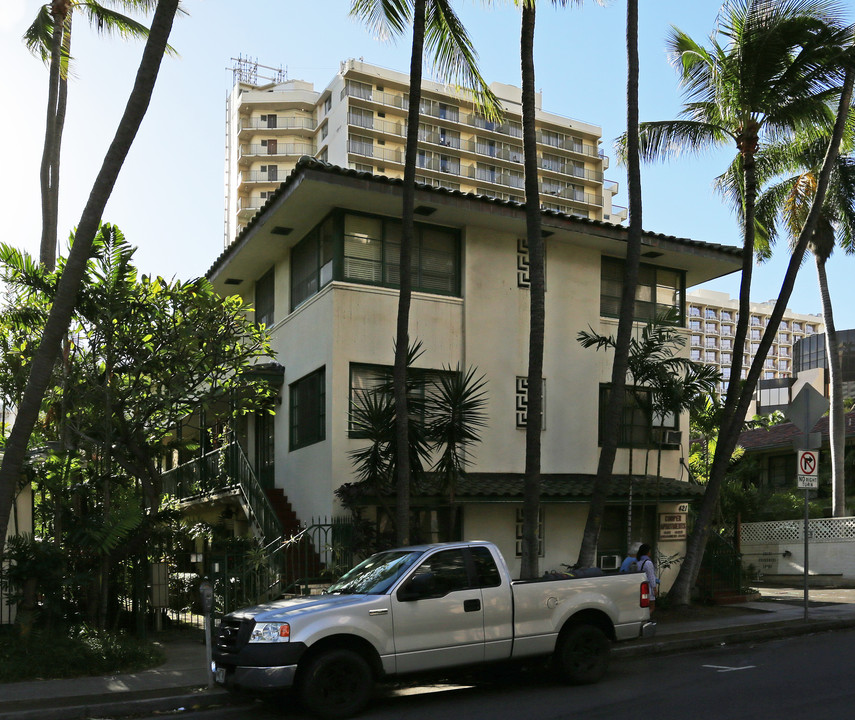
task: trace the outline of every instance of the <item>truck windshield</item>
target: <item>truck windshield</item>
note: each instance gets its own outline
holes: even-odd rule
[[[383,594],[411,567],[423,553],[419,551],[396,550],[378,553],[370,557],[349,571],[338,581],[328,588],[327,593],[352,594]]]

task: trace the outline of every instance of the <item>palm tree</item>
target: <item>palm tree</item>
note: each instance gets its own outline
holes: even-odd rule
[[[605,428],[611,429],[603,437],[590,506],[576,565],[585,567],[594,565],[596,549],[604,511],[607,491],[616,458],[620,420],[623,410],[624,394],[635,313],[635,301],[640,261],[643,228],[642,213],[642,196],[640,166],[638,84],[639,80],[638,41],[638,0],[628,0],[626,30],[627,60],[627,123],[625,160],[627,165],[629,206],[629,220],[625,270],[612,369],[611,388],[604,421]]]
[[[542,387],[545,316],[545,283],[544,250],[541,228],[541,213],[539,196],[535,118],[535,73],[533,55],[536,9],[535,0],[523,0],[521,28],[521,64],[524,171],[527,241],[529,253],[530,304],[529,352],[527,386],[527,410],[521,565],[521,579],[532,579],[539,575],[538,563],[539,545],[537,534],[539,514],[541,475]]]
[[[472,446],[480,442],[480,431],[486,424],[486,382],[484,376],[478,376],[476,368],[468,368],[465,372],[447,367],[436,376],[413,369],[412,365],[421,353],[421,345],[409,347],[407,385],[410,398],[409,411],[411,415],[407,448],[410,466],[419,476],[431,456],[438,458],[431,470],[438,475],[448,499],[449,513],[448,531],[453,531],[455,516],[455,496],[457,481],[464,475],[467,455]],[[377,499],[381,508],[391,517],[390,509],[386,501],[394,485],[395,471],[399,461],[395,439],[395,405],[392,383],[382,381],[374,387],[360,392],[354,399],[351,409],[350,423],[356,434],[368,444],[349,453],[357,476]]]
[[[459,366],[455,368],[447,367],[438,377],[427,393],[425,417],[426,433],[431,442],[431,450],[439,456],[432,470],[441,477],[444,492],[448,499],[449,510],[448,529],[454,531],[456,516],[455,496],[458,481],[464,474],[468,454],[472,446],[480,442],[480,430],[487,425],[486,403],[488,399],[485,387],[486,383],[485,377],[476,375],[478,369],[470,367],[464,373]]]
[[[733,362],[723,413],[723,424],[705,497],[688,543],[687,555],[671,593],[681,605],[688,602],[697,574],[722,483],[747,407],[792,289],[799,266],[794,255],[787,270],[776,307],[744,384],[742,380],[742,356],[749,320],[749,304],[755,244],[755,216],[758,187],[756,168],[757,151],[768,137],[783,142],[805,128],[830,125],[835,116],[830,103],[840,98],[835,128],[824,160],[813,207],[799,237],[796,253],[803,253],[823,202],[831,166],[837,153],[851,94],[850,60],[846,53],[851,41],[851,29],[842,23],[838,6],[824,0],[731,0],[723,6],[718,19],[718,34],[726,41],[722,46],[713,35],[708,49],[673,27],[668,43],[687,99],[680,119],[641,125],[641,157],[649,160],[667,156],[681,150],[695,151],[731,143],[736,146],[742,196],[743,252],[739,318],[734,341]],[[843,93],[839,85],[846,74]]]
[[[51,271],[55,266],[57,241],[60,153],[67,101],[67,82],[71,48],[72,20],[74,13],[82,14],[101,32],[128,37],[145,38],[149,30],[134,19],[92,0],[53,0],[40,7],[38,14],[24,35],[25,44],[49,66],[49,78],[44,147],[40,169],[40,181],[42,205],[42,231],[40,247],[40,262]],[[156,5],[155,0],[111,0],[110,4],[119,6],[126,11],[151,11]]]
[[[845,517],[845,478],[844,474],[845,428],[842,376],[839,348],[826,272],[826,264],[837,244],[849,254],[855,252],[855,161],[847,155],[840,155],[833,168],[826,200],[816,227],[809,240],[808,247],[815,259],[825,326],[825,344],[829,371],[830,407],[829,425],[832,472],[832,508],[834,517]],[[816,189],[818,169],[821,165],[827,138],[810,136],[785,145],[772,148],[764,153],[764,158],[758,164],[765,172],[780,175],[785,172],[798,173],[772,185],[758,200],[758,220],[770,244],[776,239],[777,215],[782,211],[792,247],[806,219]],[[851,123],[844,141],[845,152],[851,151],[854,139]]]
[[[632,381],[633,404],[647,416],[647,436],[642,443],[649,449],[653,436],[654,418],[663,419],[670,415],[678,417],[695,403],[698,397],[708,395],[719,379],[718,372],[714,367],[693,361],[678,354],[685,345],[686,339],[677,329],[679,314],[676,309],[669,309],[650,321],[642,328],[639,336],[630,338],[626,373]],[[589,327],[588,331],[579,331],[577,341],[585,348],[612,350],[618,345],[615,336],[604,336]],[[636,439],[629,436],[629,484],[627,542],[631,542],[632,476],[632,453]],[[624,430],[620,417],[617,422],[615,437],[620,438]],[[619,403],[622,413],[627,408],[625,387],[621,392],[624,399]],[[658,465],[661,460],[661,440],[658,445]],[[602,425],[608,430],[609,426],[605,420]]]
[[[413,27],[407,133],[405,150],[399,271],[400,285],[397,316],[393,376],[395,405],[398,410],[395,422],[399,461],[396,468],[396,516],[397,542],[402,545],[408,544],[410,519],[409,500],[410,472],[407,452],[408,424],[406,377],[409,319],[411,300],[411,263],[414,228],[415,178],[421,98],[422,69],[425,49],[431,51],[435,68],[440,75],[469,89],[476,103],[488,117],[496,119],[498,112],[498,102],[477,69],[477,56],[465,29],[447,0],[352,0],[351,14],[361,18],[382,37],[400,36],[411,21]]]
[[[17,416],[8,439],[0,470],[0,536],[5,538],[15,485],[20,476],[29,439],[38,416],[42,400],[49,382],[62,339],[67,331],[90,254],[91,247],[99,227],[102,214],[123,164],[148,108],[180,0],[159,0],[131,94],[113,140],[108,150],[79,221],[75,238],[59,283],[38,348],[35,354]]]

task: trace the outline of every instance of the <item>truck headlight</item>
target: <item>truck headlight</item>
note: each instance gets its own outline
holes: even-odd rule
[[[287,623],[273,622],[262,622],[255,625],[251,633],[249,643],[269,643],[290,642],[290,625]]]

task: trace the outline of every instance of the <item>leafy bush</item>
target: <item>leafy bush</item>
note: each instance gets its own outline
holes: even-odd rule
[[[764,500],[761,511],[758,515],[758,520],[789,520],[800,519],[804,517],[804,492],[790,491],[773,493]],[[823,503],[819,501],[810,501],[809,506],[809,516],[813,518],[823,517]]]
[[[138,671],[161,664],[165,660],[161,649],[150,643],[145,643],[126,635],[96,631],[85,626],[77,626],[65,632],[52,632],[42,629],[35,629],[24,642],[13,627],[0,627],[0,683],[37,679],[62,678]]]

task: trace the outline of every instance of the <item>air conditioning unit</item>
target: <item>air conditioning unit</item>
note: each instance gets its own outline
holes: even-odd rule
[[[621,556],[617,555],[601,555],[599,561],[599,565],[602,570],[617,570],[621,564]]]
[[[668,445],[681,445],[681,431],[667,430],[664,434],[663,444]]]

